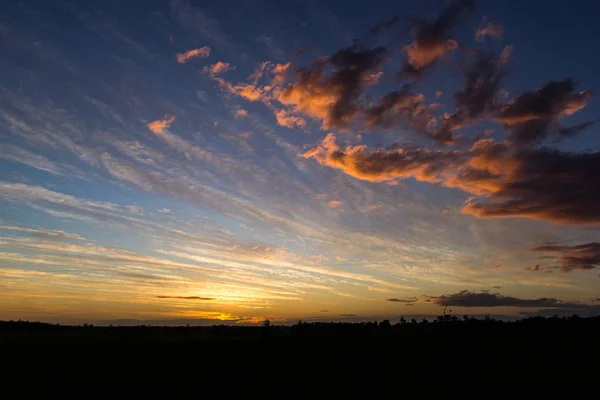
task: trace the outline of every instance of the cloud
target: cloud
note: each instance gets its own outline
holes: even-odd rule
[[[465,79],[463,90],[454,94],[456,110],[453,114],[443,115],[440,125],[436,127],[431,136],[441,143],[452,143],[454,139],[454,131],[458,130],[496,112],[503,98],[503,93],[501,89],[501,84],[507,73],[503,68],[508,56],[504,54],[499,58],[481,51],[469,57],[465,63]]]
[[[355,119],[363,114],[364,105],[360,104],[364,88],[378,82],[380,75],[379,69],[388,55],[383,47],[369,49],[356,44],[338,51],[329,57],[317,57],[310,65],[295,69],[291,74],[294,78],[292,82],[286,83],[291,70],[291,64],[275,64],[271,62],[262,63],[250,77],[252,83],[232,84],[207,71],[220,85],[224,90],[242,97],[250,101],[261,101],[275,114],[278,124],[289,128],[306,126],[306,120],[299,115],[320,121],[323,129],[346,129]],[[270,76],[267,85],[258,85],[259,80],[265,76]]]
[[[600,209],[596,206],[600,200],[600,177],[596,172],[600,166],[600,152],[592,153],[573,153],[543,148],[519,152],[513,156],[491,163],[497,166],[503,165],[507,167],[508,173],[499,177],[503,180],[494,181],[497,187],[485,200],[473,200],[462,211],[482,218],[519,217],[571,224],[600,224]]]
[[[276,59],[280,59],[284,57],[284,51],[280,48],[277,45],[274,38],[268,36],[262,35],[256,39],[256,40],[264,44],[268,49],[271,54],[272,57]]]
[[[580,309],[585,309],[591,307],[590,305],[573,302],[567,302],[554,298],[525,299],[516,297],[502,295],[498,293],[482,292],[472,292],[468,290],[463,290],[457,293],[435,297],[429,296],[433,303],[445,306],[466,307],[516,307],[557,308]]]
[[[188,296],[171,296],[159,295],[154,297],[161,299],[173,299],[194,300],[202,300],[204,301],[217,300],[216,298],[210,297]]]
[[[147,126],[153,133],[158,134],[163,133],[166,129],[170,128],[171,124],[175,121],[175,116],[172,116],[166,115],[165,118],[166,119],[153,121],[147,124]]]
[[[478,28],[475,34],[475,41],[483,41],[487,35],[496,39],[501,39],[504,32],[503,27],[501,24],[490,22],[485,17],[482,21],[482,25]]]
[[[566,79],[562,81],[551,81],[539,89],[523,93],[501,107],[496,118],[500,122],[504,123],[509,131],[509,141],[519,146],[536,144],[547,138],[551,133],[558,135],[571,136],[590,125],[584,125],[572,130],[551,131],[560,120],[577,112],[586,106],[592,95],[591,91],[587,90],[575,92],[576,84],[572,79]]]
[[[417,302],[417,299],[403,299],[393,298],[389,298],[385,300],[390,302],[405,303],[413,303]]]
[[[56,175],[65,175],[66,169],[58,165],[54,162],[41,155],[16,146],[11,145],[7,143],[3,143],[0,148],[0,158],[19,163]]]
[[[302,113],[316,120],[321,120],[324,129],[345,129],[361,109],[356,103],[364,87],[377,82],[377,74],[386,57],[386,50],[382,47],[368,49],[356,44],[350,47],[340,50],[328,58],[318,58],[309,66],[296,69],[294,73],[296,80],[282,91],[278,98],[281,103],[293,107],[294,111]]]
[[[0,230],[9,230],[28,233],[32,236],[44,239],[69,240],[84,240],[81,236],[77,234],[54,230],[49,230],[34,228],[27,228],[15,226],[0,226]]]
[[[592,126],[597,122],[594,121],[585,121],[585,122],[569,127],[560,127],[558,130],[558,134],[556,140],[557,142],[562,138],[573,137]]]
[[[202,35],[213,43],[217,43],[219,47],[227,50],[233,52],[232,46],[227,37],[222,31],[218,23],[205,13],[201,8],[192,6],[188,0],[171,0],[171,16],[177,21],[187,30],[194,33],[198,33]]]
[[[536,265],[528,266],[525,269],[525,270],[537,272],[538,271],[544,270],[544,267],[540,266],[540,264],[534,264]]]
[[[236,120],[237,118],[238,120],[243,119],[248,115],[248,112],[246,110],[242,109],[237,109],[234,116]]]
[[[561,271],[566,273],[576,270],[589,270],[600,266],[600,243],[594,242],[569,246],[548,243],[529,249],[534,252],[541,252],[558,253],[555,260],[561,267]]]
[[[342,314],[339,316],[344,317],[356,317],[356,314]]]
[[[341,201],[337,200],[332,200],[328,202],[328,206],[331,208],[339,208],[343,205]]]
[[[157,235],[189,241],[202,241],[204,237],[187,232],[181,228],[173,228],[146,219],[142,219],[137,216],[132,216],[126,207],[106,202],[93,201],[72,196],[49,190],[42,187],[15,183],[0,182],[0,199],[27,205],[51,215],[61,218],[75,219],[92,223],[134,230],[139,233]]]
[[[339,261],[345,261],[345,258],[340,256],[336,256],[336,260]]]
[[[402,72],[406,75],[412,77],[418,77],[427,68],[433,65],[448,52],[456,48],[458,44],[455,39],[449,37],[450,32],[465,9],[473,9],[474,5],[474,0],[455,0],[450,2],[446,9],[434,21],[415,20],[413,24],[413,28],[415,32],[415,40],[405,48],[407,54],[408,60]]]
[[[596,205],[600,200],[600,176],[594,172],[600,170],[600,153],[569,153],[545,148],[513,151],[506,144],[487,139],[478,140],[468,151],[452,150],[438,150],[421,147],[370,150],[364,145],[341,147],[334,134],[328,134],[318,146],[302,154],[306,158],[314,158],[319,164],[341,170],[347,174],[362,180],[380,182],[411,178],[421,181],[441,184],[447,187],[456,188],[475,195],[463,208],[462,212],[482,218],[519,217],[571,224],[600,224],[600,210]]]
[[[368,151],[365,145],[349,146],[344,149],[336,142],[336,136],[329,133],[317,147],[304,153],[304,158],[314,158],[322,165],[342,170],[346,173],[357,178],[370,181],[390,181],[398,178],[402,179],[411,177],[420,180],[435,182],[442,180],[439,176],[449,169],[454,162],[460,164],[461,153],[453,151],[446,151],[432,150],[425,148],[413,148],[390,150],[382,150]]]
[[[436,105],[425,105],[423,94],[417,93],[411,93],[406,85],[403,90],[391,92],[385,95],[372,107],[365,109],[364,114],[364,123],[367,128],[382,127],[397,127],[398,123],[405,122],[418,132],[426,133],[433,137],[439,142],[448,144],[452,142],[451,138],[446,137],[442,138],[433,134],[428,133],[436,123],[436,117],[432,112]]]
[[[207,45],[203,47],[189,50],[182,53],[177,53],[176,56],[177,62],[181,64],[185,63],[191,59],[196,58],[207,58],[211,53],[211,49]]]
[[[330,310],[319,310],[319,312],[326,313],[332,311]]]
[[[291,114],[287,111],[283,109],[278,109],[275,113],[277,123],[281,126],[286,127],[291,129],[297,127],[302,128],[306,126],[306,120],[300,117]]]
[[[235,69],[236,68],[229,63],[220,61],[218,61],[212,65],[206,66],[202,69],[210,75],[210,76],[215,77],[225,72],[230,71]]]

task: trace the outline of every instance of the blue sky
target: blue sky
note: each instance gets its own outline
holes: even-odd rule
[[[519,316],[539,312],[596,313],[600,248],[593,170],[598,164],[597,105],[590,93],[599,92],[597,5],[588,2],[530,1],[518,5],[479,1],[472,11],[466,2],[378,2],[214,2],[156,1],[140,2],[94,1],[86,2],[4,1],[0,25],[0,181],[0,319],[29,319],[74,323],[125,319],[251,322],[264,320],[396,318],[401,315],[437,315],[447,303],[458,313]],[[463,91],[466,73],[480,53],[494,55],[493,73],[506,70],[501,87],[493,87],[481,114],[465,117],[481,98],[459,105],[454,94]],[[453,24],[435,36],[432,48],[419,47],[419,21],[434,21],[454,6],[461,11]],[[346,78],[334,81],[331,77],[357,54],[374,64],[361,74],[353,93]],[[387,109],[379,121],[370,120],[380,98],[403,89],[410,93],[410,111],[404,102]],[[452,123],[450,144],[437,141],[446,117]],[[561,82],[566,92],[545,95],[541,89],[551,81]],[[527,121],[547,121],[548,125],[534,139]],[[397,22],[373,35],[370,28],[399,14]],[[372,61],[370,50],[383,46],[386,52],[380,61]],[[351,106],[336,120],[337,103],[349,99]],[[405,64],[420,71],[416,78],[399,74]],[[497,303],[478,303],[482,293],[488,293]],[[519,300],[554,298],[547,305]],[[499,153],[475,150],[485,145],[499,148]],[[339,49],[347,49],[340,62],[332,61]],[[300,67],[312,73],[303,84]],[[587,129],[562,132],[585,122]],[[474,171],[486,176],[471,181]],[[427,117],[425,129],[416,123]]]

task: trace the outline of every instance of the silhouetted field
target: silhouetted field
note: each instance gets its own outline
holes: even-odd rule
[[[3,390],[16,395],[3,398],[68,398],[176,398],[235,397],[256,398],[372,398],[417,396],[427,398],[440,396],[488,398],[533,396],[581,398],[596,398],[600,349],[600,318],[532,318],[511,322],[492,320],[462,319],[446,316],[431,322],[404,321],[397,324],[387,322],[351,323],[299,323],[292,326],[132,327],[64,326],[25,322],[0,322],[0,349]]]

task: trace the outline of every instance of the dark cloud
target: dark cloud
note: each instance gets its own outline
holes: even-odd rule
[[[162,276],[147,274],[131,272],[123,271],[114,271],[114,273],[119,275],[138,279],[145,280],[169,280],[169,278],[166,278]]]
[[[538,271],[540,271],[544,269],[545,268],[539,265],[540,264],[536,264],[532,266],[527,266],[525,269],[525,270],[537,272]]]
[[[575,92],[577,83],[571,79],[566,79],[562,81],[551,81],[539,89],[523,93],[504,105],[499,112],[497,119],[505,124],[509,132],[509,141],[518,147],[540,143],[554,132],[551,128],[555,128],[557,123],[565,117],[573,114],[583,108],[592,97],[592,93],[588,90]],[[573,135],[588,127],[584,125],[565,131],[563,127],[562,135],[560,128],[556,128],[555,134],[566,136]]]
[[[456,105],[456,111],[452,114],[445,117],[433,136],[442,139],[446,142],[452,142],[454,131],[474,122],[488,114],[495,112],[499,106],[502,97],[501,84],[507,72],[502,68],[506,61],[504,52],[500,59],[480,51],[476,53],[466,61],[465,72],[466,77],[463,90],[454,94]]]
[[[436,118],[432,111],[432,107],[425,104],[423,95],[418,93],[411,93],[406,85],[402,90],[391,92],[382,97],[375,105],[365,110],[364,120],[366,127],[370,128],[377,127],[398,127],[399,123],[406,123],[418,132],[426,133],[433,137],[436,141],[446,144],[452,142],[445,137],[438,137],[433,134],[429,133],[431,125],[435,123]]]
[[[390,298],[385,300],[391,302],[406,303],[414,303],[418,300],[416,299],[404,299]]]
[[[319,312],[326,313],[326,312],[330,312],[330,310],[319,310]]]
[[[156,298],[165,299],[175,299],[194,300],[201,300],[205,301],[216,300],[216,298],[205,297],[193,296],[156,296]]]
[[[588,121],[569,127],[563,127],[559,128],[555,140],[555,142],[559,141],[563,138],[568,137],[573,137],[595,124],[595,121]]]
[[[572,302],[567,302],[554,298],[525,299],[511,296],[505,296],[498,293],[482,292],[474,292],[467,290],[463,290],[457,293],[435,297],[430,297],[434,303],[445,306],[464,307],[534,307],[538,308],[585,309],[593,306]]]
[[[456,0],[450,2],[446,9],[435,20],[430,21],[415,19],[413,22],[413,28],[415,32],[415,39],[406,49],[408,59],[406,64],[402,71],[405,76],[415,78],[420,76],[424,70],[432,66],[449,51],[457,47],[457,42],[450,37],[451,30],[455,25],[458,19],[464,11],[474,8],[474,0]]]
[[[484,200],[475,200],[466,206],[464,212],[483,218],[506,217],[523,217],[561,223],[580,224],[600,224],[600,177],[600,152],[590,153],[579,153],[563,152],[553,149],[543,148],[519,152],[496,163],[498,165],[505,164],[511,172],[496,182],[499,187]]]
[[[356,317],[356,315],[354,314],[341,314],[342,317]]]
[[[544,242],[544,243],[529,250],[536,252],[562,252],[565,248],[565,246],[560,245],[556,242]]]
[[[555,258],[555,260],[560,266],[562,272],[570,272],[576,270],[589,270],[600,266],[600,243],[594,242],[571,246],[561,245],[546,244],[532,248],[531,251],[538,252],[550,252],[559,253]]]
[[[322,119],[324,129],[345,129],[362,108],[356,103],[366,85],[377,83],[379,69],[386,57],[387,51],[382,47],[367,49],[360,45],[356,44],[350,47],[340,50],[329,57],[316,59],[310,66],[298,68],[294,73],[296,80],[282,91],[279,100],[284,104],[294,106],[296,111],[306,114],[316,119]]]
[[[400,16],[399,15],[395,15],[389,19],[378,23],[369,29],[369,34],[371,35],[375,35],[381,32],[382,31],[390,28],[397,24],[400,20]]]

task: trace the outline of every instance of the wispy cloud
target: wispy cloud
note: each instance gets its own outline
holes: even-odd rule
[[[238,109],[237,111],[236,109],[235,115],[234,115],[236,119],[244,119],[246,116],[247,118],[248,113],[246,110],[242,109]]]
[[[160,296],[156,296],[156,298],[163,299],[170,299],[191,300],[200,300],[205,301],[216,300],[216,298],[209,297],[189,296],[174,296],[158,295]]]
[[[220,61],[217,61],[216,63],[204,67],[203,70],[209,74],[210,76],[215,77],[225,72],[230,71],[235,69],[236,68],[229,63]]]
[[[502,25],[497,23],[492,22],[484,18],[480,27],[476,30],[475,37],[476,41],[483,41],[487,35],[488,36],[497,39],[501,39],[504,33]]]
[[[156,134],[160,134],[162,133],[171,126],[171,125],[175,120],[175,116],[170,116],[166,115],[164,120],[156,120],[151,122],[147,124],[148,129],[149,129]]]
[[[182,53],[176,53],[176,59],[178,63],[183,64],[194,58],[207,58],[211,53],[211,49],[207,46],[202,46],[204,47],[188,50]]]
[[[0,226],[0,230],[5,230],[21,232],[28,233],[32,236],[47,239],[75,240],[84,240],[81,236],[77,234],[61,231],[51,230],[32,228],[28,228],[16,226]]]

